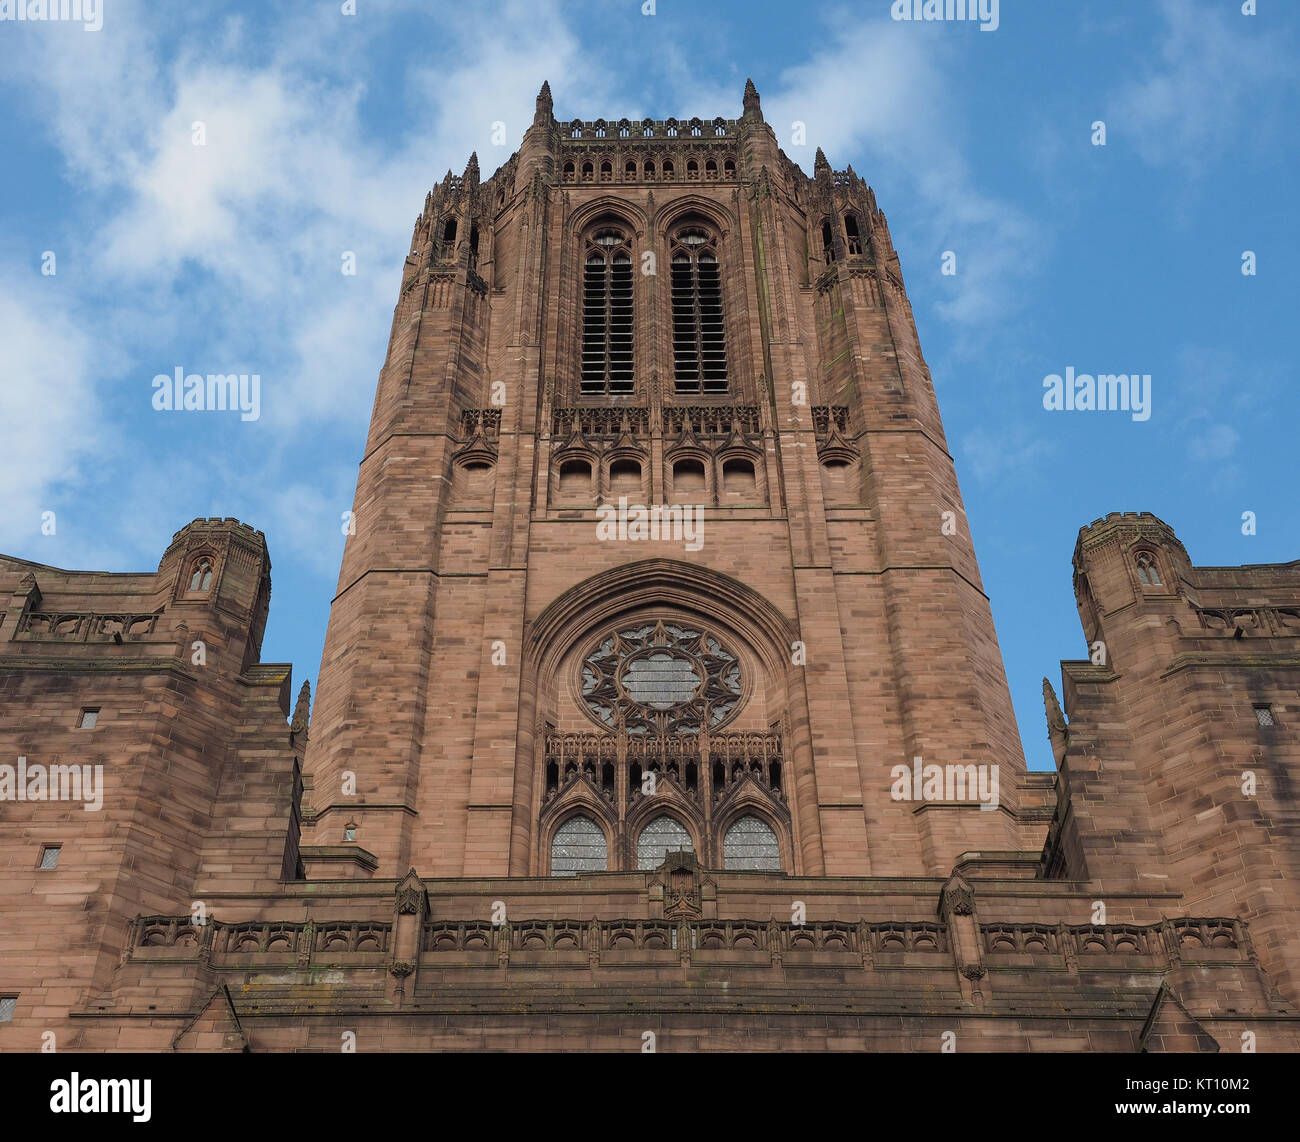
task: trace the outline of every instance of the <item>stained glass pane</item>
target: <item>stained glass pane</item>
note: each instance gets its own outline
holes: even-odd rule
[[[759,818],[748,816],[739,819],[730,826],[724,837],[724,868],[731,870],[780,870],[780,857],[778,841],[772,829]]]
[[[607,870],[607,848],[605,834],[594,821],[584,816],[576,816],[563,823],[554,836],[552,843],[551,872],[552,876],[575,875],[581,872],[603,871]]]
[[[667,709],[688,701],[694,696],[701,680],[690,660],[684,657],[677,657],[667,653],[658,653],[632,662],[623,678],[624,688],[633,701],[659,709]]]
[[[693,852],[693,848],[689,832],[678,822],[666,815],[654,819],[645,826],[638,839],[638,868],[642,870],[653,870],[663,864],[666,854],[671,851]]]

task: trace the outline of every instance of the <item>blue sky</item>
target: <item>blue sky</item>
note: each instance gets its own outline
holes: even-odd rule
[[[103,27],[0,22],[0,483],[0,551],[65,568],[152,570],[174,531],[196,516],[235,516],[267,532],[275,587],[263,655],[314,681],[341,553],[340,513],[348,509],[411,226],[429,187],[476,148],[486,177],[518,146],[542,78],[551,80],[557,118],[738,116],[745,76],[753,76],[784,151],[809,172],[819,144],[837,169],[851,164],[874,188],[892,228],[956,463],[1031,767],[1050,768],[1039,682],[1085,651],[1071,589],[1070,558],[1078,528],[1112,510],[1150,510],[1172,525],[1198,565],[1280,562],[1297,558],[1297,360],[1300,4],[1258,0],[1258,15],[1242,15],[1240,0],[1001,0],[996,32],[968,23],[895,23],[887,0],[834,4],[657,2],[648,17],[639,1],[439,4],[361,0],[344,16],[341,1],[174,4],[105,0]],[[195,371],[261,374],[261,419],[155,412],[151,379],[178,366]],[[1042,378],[1065,370],[1151,374],[1152,417],[1044,411]],[[356,252],[357,275],[340,274],[342,251]],[[1107,146],[1092,145],[1093,121],[1106,122]],[[507,124],[507,146],[492,145],[493,122]],[[1257,534],[1242,535],[1242,512],[1256,512]],[[793,122],[807,124],[807,145],[791,144]],[[957,274],[939,272],[945,250],[957,254]],[[1240,272],[1245,250],[1257,254],[1257,275]],[[206,124],[207,146],[191,144],[193,122]],[[44,511],[56,512],[56,534],[41,534]],[[41,274],[44,252],[54,252],[56,274]]]

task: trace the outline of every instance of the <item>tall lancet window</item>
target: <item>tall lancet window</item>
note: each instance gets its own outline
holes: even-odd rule
[[[630,235],[621,228],[605,227],[596,230],[586,242],[583,291],[583,326],[581,392],[584,396],[632,394],[634,387],[633,354],[633,266]]]
[[[700,225],[690,224],[673,233],[671,244],[671,292],[675,386],[677,394],[724,394],[728,391],[726,353],[718,236]]]

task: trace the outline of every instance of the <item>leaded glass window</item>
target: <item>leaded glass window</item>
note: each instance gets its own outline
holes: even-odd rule
[[[1136,562],[1139,581],[1144,585],[1158,586],[1162,584],[1154,558],[1146,552],[1140,552],[1136,558]]]
[[[753,816],[746,816],[737,820],[727,829],[724,839],[724,868],[731,870],[780,870],[780,855],[778,839],[772,829],[762,820]]]
[[[736,713],[742,693],[739,659],[716,636],[704,629],[666,622],[652,622],[620,629],[606,636],[587,656],[582,667],[581,696],[589,714],[611,730],[621,722],[629,735],[697,735],[704,724],[715,730]]]
[[[646,825],[640,834],[637,845],[638,870],[653,870],[662,865],[668,852],[676,851],[693,852],[693,846],[689,833],[679,822],[667,815],[655,818]]]
[[[591,818],[584,816],[575,816],[564,822],[556,832],[552,841],[551,864],[551,876],[575,875],[581,872],[605,871],[608,866],[606,835]]]

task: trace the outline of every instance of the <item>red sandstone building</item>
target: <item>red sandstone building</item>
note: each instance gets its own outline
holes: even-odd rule
[[[993,624],[936,402],[884,216],[863,180],[819,157],[809,179],[780,150],[749,84],[741,119],[556,122],[547,86],[519,151],[489,179],[447,173],[417,219],[378,387],[310,723],[305,685],[295,707],[289,666],[260,661],[271,569],[263,534],[232,520],[197,520],[177,533],[154,574],[74,572],[0,557],[0,752],[15,796],[0,801],[0,1051],[82,1050],[733,1049],[1220,1051],[1300,1049],[1299,701],[1300,565],[1195,568],[1170,527],[1148,514],[1113,514],[1080,530],[1073,580],[1091,660],[1062,662],[1064,713],[1044,684],[1058,774],[1026,772]],[[75,799],[40,799],[33,767]]]

